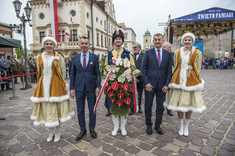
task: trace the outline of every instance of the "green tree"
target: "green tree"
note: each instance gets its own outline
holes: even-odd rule
[[[25,53],[22,46],[20,47],[22,48],[16,48],[15,51],[17,55],[17,58],[25,57]]]
[[[16,48],[15,51],[17,55],[17,57],[18,59],[22,57],[25,57],[25,52],[22,46],[20,47],[22,48]],[[28,53],[28,57],[32,56],[32,55]]]

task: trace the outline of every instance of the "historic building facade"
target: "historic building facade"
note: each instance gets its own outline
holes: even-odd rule
[[[151,47],[152,43],[151,38],[152,40],[150,32],[149,33],[148,28],[147,30],[143,36],[143,47],[144,49],[149,48]]]
[[[13,38],[13,35],[12,30],[10,26],[10,25],[3,23],[0,22],[0,35],[11,38]],[[7,56],[11,56],[15,53],[13,53],[13,48],[0,48],[0,54],[5,54]]]
[[[79,43],[79,37],[85,35],[89,38],[91,45],[90,51],[98,55],[100,59],[105,56],[105,53],[112,48],[112,35],[114,31],[120,28],[116,21],[114,5],[113,6],[112,0],[94,1],[96,0],[57,0],[58,25],[59,37],[59,41],[58,46],[56,50],[62,54],[66,58],[70,58],[74,55],[80,52]],[[46,36],[51,35],[50,13],[50,9],[49,0],[31,0],[30,4],[32,8],[32,20],[33,28],[32,26],[33,36],[33,43],[30,50],[34,56],[39,54],[42,47],[41,44],[42,39]]]
[[[130,51],[132,48],[134,43],[136,43],[136,35],[133,29],[131,28],[125,27],[127,26],[123,23],[120,23],[119,25],[121,30],[123,31],[124,35],[124,42],[125,40],[124,44],[124,48]]]

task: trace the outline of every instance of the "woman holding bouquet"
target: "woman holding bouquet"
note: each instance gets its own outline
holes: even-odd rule
[[[34,103],[33,111],[30,119],[35,120],[33,125],[38,126],[42,124],[49,128],[49,137],[47,138],[47,142],[51,142],[54,137],[54,142],[58,142],[60,139],[60,132],[59,130],[61,122],[65,122],[71,119],[71,117],[74,113],[72,110],[69,99],[70,97],[67,92],[66,85],[64,80],[66,72],[64,59],[61,55],[57,53],[54,49],[57,45],[57,43],[55,39],[51,37],[44,37],[42,42],[42,46],[47,50],[41,54],[37,56],[38,80],[33,96],[29,99]]]
[[[128,115],[130,110],[131,96],[132,95],[130,92],[132,83],[124,83],[129,81],[125,78],[124,74],[123,74],[118,77],[120,81],[109,82],[109,85],[106,86],[106,104],[105,104],[109,109],[110,107],[109,111],[112,115],[112,120],[114,125],[114,129],[112,132],[113,137],[114,136],[118,134],[117,133],[119,129],[119,121],[121,124],[121,133],[122,135],[126,135],[127,133],[125,129],[127,118]],[[117,76],[118,76],[115,72],[126,72],[126,74],[129,70],[131,73],[131,69],[128,70],[128,68],[124,69],[118,69],[117,65],[122,63],[123,59],[125,59],[127,64],[130,63],[129,67],[130,66],[135,66],[133,55],[127,50],[121,46],[124,42],[124,36],[122,31],[120,30],[116,30],[113,35],[112,38],[113,48],[112,50],[108,52],[108,54],[105,59],[105,65],[106,67],[110,67],[110,65],[115,65],[115,63],[117,68],[114,71],[114,73],[110,78],[110,80],[114,80],[116,75]],[[119,92],[120,90],[120,93],[116,93]]]
[[[180,135],[189,136],[188,128],[191,117],[192,112],[196,112],[199,113],[203,112],[206,108],[203,101],[202,96],[201,90],[203,89],[204,85],[204,80],[200,79],[199,74],[201,67],[202,58],[202,54],[199,50],[192,46],[195,42],[195,38],[194,34],[190,33],[185,33],[182,37],[181,43],[185,46],[182,47],[175,52],[174,59],[175,68],[169,87],[170,88],[166,96],[166,101],[164,102],[164,106],[171,110],[177,111],[180,125],[178,134]],[[185,124],[184,121],[184,113],[185,115]]]

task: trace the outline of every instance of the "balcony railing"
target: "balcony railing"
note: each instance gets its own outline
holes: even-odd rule
[[[61,50],[68,49],[80,49],[79,46],[79,42],[77,41],[73,41],[75,42],[59,42],[57,45],[57,46],[56,50],[60,50],[61,48]],[[36,43],[38,44],[31,44],[30,47],[31,47],[30,51],[40,51],[42,47],[41,43]]]

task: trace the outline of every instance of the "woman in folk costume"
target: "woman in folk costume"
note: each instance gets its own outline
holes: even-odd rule
[[[133,56],[129,51],[122,47],[122,45],[124,42],[124,35],[122,31],[120,30],[116,30],[113,35],[112,38],[113,48],[112,50],[108,52],[108,54],[105,59],[105,65],[112,65],[113,63],[112,57],[116,59],[119,58],[125,59],[127,57],[130,62],[130,64],[135,66],[134,60]],[[120,116],[120,114],[118,114],[117,110],[113,109],[112,104],[110,101],[110,100],[106,95],[105,105],[111,110],[109,110],[112,115],[112,119],[114,126],[114,130],[112,131],[112,135],[115,136],[116,136],[119,129],[119,124],[120,122],[121,133],[122,135],[126,135],[127,133],[125,127],[127,119],[127,115],[129,114],[129,109],[128,112],[125,116]]]
[[[58,142],[60,139],[60,132],[59,130],[61,122],[65,122],[71,119],[71,116],[75,114],[72,110],[69,99],[70,97],[67,92],[66,87],[65,80],[64,80],[66,72],[65,63],[63,57],[53,49],[58,45],[55,39],[51,37],[44,37],[42,42],[42,46],[47,50],[41,54],[37,56],[38,80],[33,96],[29,99],[34,103],[33,113],[32,111],[31,119],[34,120],[34,125],[37,126],[43,124],[49,128],[49,137],[47,138],[47,142],[51,142],[54,137],[54,142]]]
[[[201,67],[202,58],[202,54],[199,50],[192,46],[195,42],[195,38],[194,34],[190,33],[185,33],[182,37],[181,43],[185,46],[177,50],[176,51],[174,57],[174,63],[175,67],[171,81],[169,85],[169,90],[166,96],[166,100],[163,105],[168,109],[175,111],[177,111],[180,124],[179,131],[178,130],[179,135],[189,136],[188,128],[191,117],[192,112],[200,113],[206,110],[206,106],[204,104],[201,91],[204,86],[204,80],[200,79],[199,74]],[[185,117],[185,124],[184,121],[184,115]]]

